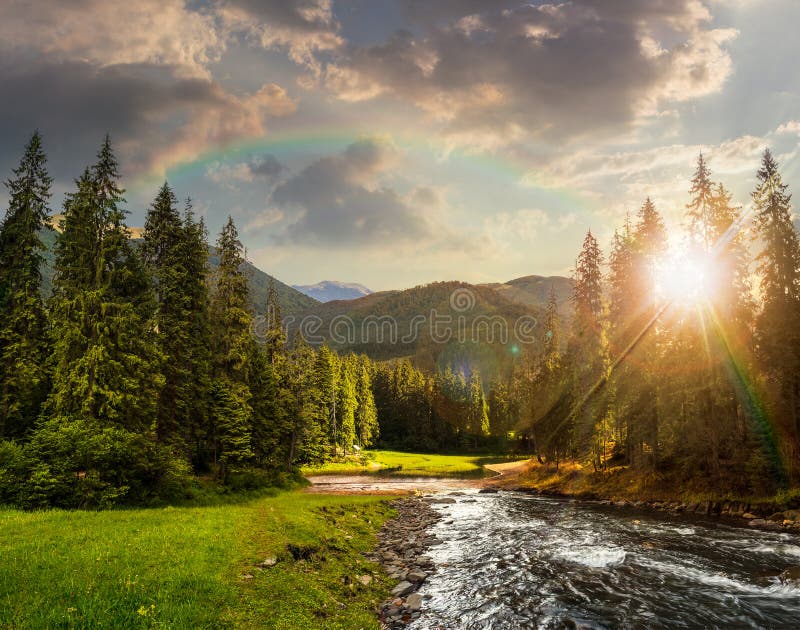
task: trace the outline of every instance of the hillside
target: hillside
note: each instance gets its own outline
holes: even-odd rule
[[[321,302],[326,302],[336,300],[342,300],[355,299],[373,293],[370,289],[358,283],[350,283],[326,280],[312,285],[292,285],[294,289]]]
[[[379,292],[353,300],[340,300],[319,304],[301,314],[291,325],[290,334],[303,325],[304,336],[313,343],[325,342],[340,351],[362,352],[379,361],[410,356],[419,367],[426,369],[465,364],[478,365],[485,374],[494,375],[508,368],[515,358],[525,353],[538,351],[542,332],[538,326],[542,308],[509,300],[492,287],[452,281],[434,283],[405,290]],[[515,326],[529,326],[522,338],[515,330]]]
[[[556,299],[559,307],[559,311],[563,316],[571,313],[572,307],[571,303],[572,285],[571,279],[561,276],[546,276],[528,275],[502,283],[495,283],[483,285],[491,288],[510,301],[544,308],[549,298],[551,289],[555,291]]]
[[[251,299],[255,312],[262,313],[265,309],[270,278],[274,280],[281,308],[283,314],[291,316],[309,309],[318,304],[317,300],[302,293],[283,283],[262,271],[250,263],[246,263],[244,268],[250,282],[251,294]],[[43,279],[42,287],[44,295],[49,296],[52,290],[53,263],[54,257],[53,253],[57,234],[55,230],[47,228],[41,231],[42,240],[46,247],[44,267],[42,271]],[[219,263],[215,248],[211,246],[209,253],[209,262],[212,273]],[[133,234],[141,234],[140,229]]]

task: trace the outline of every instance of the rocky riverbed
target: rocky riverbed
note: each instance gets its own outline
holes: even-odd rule
[[[441,515],[431,507],[430,502],[449,500],[438,498],[405,497],[394,500],[391,504],[398,512],[397,517],[386,522],[378,535],[379,542],[375,550],[369,554],[368,558],[382,565],[390,577],[400,581],[392,591],[391,597],[381,604],[379,615],[383,627],[394,629],[403,627],[420,616],[423,603],[421,595],[416,592],[419,587],[435,570],[435,566],[425,552],[431,547],[440,543],[436,536],[427,531],[441,519]]]

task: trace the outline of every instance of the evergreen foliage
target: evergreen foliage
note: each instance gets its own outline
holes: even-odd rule
[[[9,197],[9,205],[0,228],[0,438],[25,439],[32,428],[48,389],[46,362],[49,349],[45,310],[40,291],[42,280],[40,270],[43,260],[44,246],[39,236],[40,231],[48,224],[50,189],[52,181],[46,169],[46,158],[39,133],[35,131],[26,147],[19,166],[13,170],[13,177],[5,182]]]
[[[187,203],[184,213],[166,181],[149,207],[141,245],[131,243],[117,161],[106,137],[93,166],[86,168],[65,200],[61,231],[56,241],[52,298],[44,304],[40,272],[45,252],[40,233],[48,222],[50,184],[40,136],[35,132],[7,183],[10,202],[0,229],[0,502],[35,508],[54,506],[86,508],[161,501],[184,494],[192,472],[214,476],[220,484],[260,483],[376,445],[422,451],[509,448],[531,451],[548,466],[575,459],[603,474],[617,465],[637,469],[644,474],[671,472],[741,492],[763,492],[798,480],[800,449],[800,240],[792,220],[791,195],[769,150],[764,154],[753,199],[755,239],[746,240],[741,211],[701,154],[689,190],[683,255],[704,263],[698,296],[667,295],[663,286],[670,254],[664,221],[650,198],[613,236],[607,266],[597,237],[588,231],[575,264],[572,315],[560,312],[555,292],[550,293],[538,332],[539,346],[449,346],[421,355],[378,363],[364,355],[338,354],[326,346],[312,347],[298,334],[289,343],[274,282],[259,294],[265,318],[254,317],[244,249],[231,217],[222,228],[214,251],[220,262],[211,277],[206,229]],[[485,364],[505,352],[504,369],[486,373]],[[462,285],[443,282],[429,289],[441,297]],[[751,286],[751,249],[755,250],[756,297]],[[403,304],[403,314],[410,316],[416,304]]]

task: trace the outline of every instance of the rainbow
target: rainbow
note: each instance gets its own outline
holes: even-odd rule
[[[482,181],[487,179],[503,186],[525,186],[545,196],[544,203],[551,199],[559,206],[581,211],[593,211],[595,202],[570,190],[553,185],[544,173],[535,171],[520,157],[493,151],[472,151],[448,147],[429,136],[417,135],[399,132],[390,134],[369,134],[357,130],[320,127],[286,130],[213,148],[192,159],[178,163],[168,168],[166,175],[168,180],[204,176],[209,165],[219,162],[234,162],[247,160],[254,154],[272,153],[281,158],[311,158],[338,153],[357,140],[372,137],[387,137],[401,151],[412,156],[422,156],[431,162],[461,169],[462,173],[478,173]],[[163,182],[164,173],[146,172],[139,175],[130,182],[130,192],[146,194]]]

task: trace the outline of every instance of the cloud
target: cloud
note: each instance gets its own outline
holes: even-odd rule
[[[252,218],[245,222],[242,230],[246,233],[250,233],[259,231],[266,227],[273,225],[282,221],[285,215],[282,211],[275,208],[267,208]]]
[[[525,182],[541,187],[566,188],[588,192],[597,188],[599,180],[611,178],[624,183],[635,182],[643,178],[647,181],[652,181],[654,173],[691,168],[701,151],[713,166],[715,172],[722,175],[734,175],[753,170],[770,138],[745,135],[713,145],[693,144],[675,144],[643,149],[610,153],[601,151],[582,151],[548,160],[526,175]]]
[[[134,2],[114,2],[106,0],[38,0],[32,3],[25,0],[8,0],[0,10],[0,40],[5,51],[13,50],[16,55],[35,56],[41,53],[54,61],[84,61],[101,66],[144,63],[174,66],[182,76],[209,78],[208,65],[218,60],[225,48],[225,42],[218,30],[211,14],[187,9],[185,0],[138,0]]]
[[[412,243],[429,242],[437,232],[436,222],[428,207],[417,207],[392,188],[381,182],[381,175],[400,158],[395,148],[385,140],[365,139],[352,144],[340,153],[319,159],[279,185],[271,194],[271,204],[296,218],[279,236],[279,240],[315,246],[320,245],[330,247],[402,245]]]
[[[0,135],[13,147],[20,146],[33,128],[41,130],[56,169],[77,168],[74,163],[76,155],[92,156],[104,133],[110,132],[127,171],[161,172],[176,163],[195,159],[211,146],[225,146],[239,139],[264,134],[266,117],[286,115],[294,110],[294,103],[281,87],[269,84],[254,93],[239,96],[228,93],[216,83],[205,79],[179,77],[173,66],[144,64],[125,64],[100,67],[86,62],[60,62],[28,66],[22,71],[8,65],[0,65],[0,81],[14,99],[0,99]]]
[[[183,0],[144,0],[136,4],[95,0],[43,0],[35,3],[13,0],[0,5],[0,82],[13,98],[0,99],[0,131],[9,150],[17,151],[33,128],[43,131],[55,175],[75,175],[75,156],[91,159],[105,132],[111,132],[125,171],[162,174],[175,164],[196,159],[211,148],[223,148],[242,139],[265,135],[267,119],[294,113],[297,104],[282,87],[269,82],[250,92],[233,92],[213,78],[209,68],[224,52],[227,38],[211,10],[191,10]],[[17,156],[0,155],[0,167]]]
[[[333,14],[332,0],[224,0],[217,5],[216,12],[229,34],[242,34],[250,41],[266,48],[286,49],[292,60],[310,69],[314,79],[320,74],[321,65],[317,58],[319,52],[336,50],[345,42],[339,34],[339,25]]]
[[[800,121],[794,120],[790,120],[780,125],[776,130],[776,134],[789,134],[800,135]]]
[[[235,188],[235,182],[252,183],[258,181],[273,181],[285,171],[286,167],[272,154],[265,154],[258,156],[251,156],[249,160],[232,164],[221,162],[214,162],[208,165],[205,175],[212,181],[230,188]]]
[[[403,6],[417,28],[397,31],[390,38],[369,46],[350,46],[324,70],[325,85],[342,100],[355,101],[389,95],[413,103],[441,128],[442,133],[458,142],[492,148],[521,139],[570,140],[589,133],[615,133],[648,116],[657,115],[662,105],[694,99],[719,91],[731,72],[731,61],[725,46],[737,33],[730,29],[708,29],[710,13],[699,0],[642,0],[638,2],[577,0],[561,3],[406,1]]]

